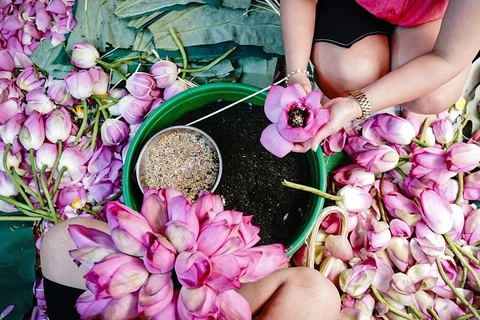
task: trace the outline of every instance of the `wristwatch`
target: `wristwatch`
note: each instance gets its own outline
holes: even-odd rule
[[[364,93],[360,90],[355,90],[350,93],[351,96],[356,99],[359,104],[362,114],[359,118],[356,119],[360,120],[364,120],[370,117],[372,113],[371,106],[371,105],[368,99]]]

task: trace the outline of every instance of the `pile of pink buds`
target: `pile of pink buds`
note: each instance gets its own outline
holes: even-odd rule
[[[170,189],[157,190],[151,189],[146,192],[140,214],[117,202],[107,202],[104,208],[111,234],[79,225],[70,225],[69,231],[78,249],[70,251],[72,258],[90,268],[85,277],[88,290],[78,298],[76,307],[82,319],[144,319],[252,319],[248,302],[235,291],[245,283],[259,280],[279,268],[287,260],[285,248],[281,244],[252,247],[259,241],[259,228],[251,224],[253,216],[243,216],[242,212],[225,210],[220,196],[209,193],[201,194],[193,205],[180,192]]]
[[[467,118],[453,107],[451,112],[442,113],[433,121],[429,119],[422,123],[415,119],[405,119],[389,114],[378,114],[365,121],[362,126],[341,131],[325,140],[323,151],[329,155],[345,150],[352,163],[335,170],[330,178],[331,194],[326,196],[348,211],[348,237],[338,236],[341,221],[334,214],[324,220],[317,240],[322,249],[316,261],[320,266],[326,256],[331,256],[335,262],[328,276],[342,292],[342,308],[340,319],[370,319],[374,317],[393,319],[479,319],[480,289],[480,209],[475,201],[480,200],[480,132],[473,133],[473,137],[464,142],[461,133]],[[301,263],[306,247],[298,252],[295,260]]]

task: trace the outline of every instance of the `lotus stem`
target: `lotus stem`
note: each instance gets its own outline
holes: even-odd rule
[[[427,312],[436,320],[441,320],[441,319],[438,314],[437,314],[433,308],[427,308]]]
[[[466,314],[462,316],[454,318],[454,320],[466,320],[471,319],[474,315],[471,313],[467,313],[469,314]]]
[[[8,167],[7,160],[8,154],[11,148],[12,144],[8,143],[4,151],[3,158],[3,165],[5,172],[11,180],[13,184],[14,183],[22,197],[30,208],[34,208],[28,197],[25,193],[22,187],[16,181],[14,176]]]
[[[83,117],[81,125],[79,129],[76,137],[73,143],[74,148],[78,143],[80,140],[87,125],[88,121],[88,105],[85,98],[82,100],[83,110]]]
[[[480,261],[470,253],[468,252],[462,247],[456,243],[454,243],[454,244],[459,251],[465,256],[470,259],[473,263],[479,266],[480,266]]]
[[[120,189],[119,191],[107,199],[97,204],[100,206],[101,206],[105,205],[107,201],[113,201],[117,199],[122,195],[123,191]]]
[[[116,67],[121,66],[119,65],[117,66],[103,61],[99,59],[96,59],[96,62],[103,67],[112,71],[118,75],[121,79],[126,80],[127,80],[127,76],[125,75],[121,72],[116,69]]]
[[[463,197],[464,183],[464,176],[462,172],[460,172],[457,174],[458,186],[458,190],[456,200],[455,199],[455,204],[460,205],[461,202]]]
[[[464,267],[470,272],[472,276],[475,280],[477,287],[480,288],[480,279],[468,262],[457,248],[453,242],[448,234],[449,233],[446,233],[443,235],[453,253],[459,260]]]
[[[195,73],[199,73],[207,70],[211,68],[224,59],[233,52],[236,48],[237,47],[234,47],[232,48],[226,52],[224,54],[207,65],[203,67],[195,69],[181,69],[182,72]]]
[[[52,200],[54,198],[57,191],[60,183],[63,176],[63,175],[67,169],[67,167],[63,166],[60,171],[58,175],[54,185],[52,189],[51,196]]]
[[[464,267],[463,268],[462,277],[460,285],[461,288],[464,288],[466,283],[468,274],[468,270]]]
[[[169,27],[169,32],[177,46],[181,54],[183,63],[183,68],[188,69],[188,60],[186,52],[184,47],[175,30],[171,27]],[[186,76],[186,72],[184,71],[182,71],[182,76],[180,77],[185,78]]]
[[[45,174],[46,168],[47,170],[47,165],[44,165],[41,171],[41,182],[44,193],[49,207],[50,213],[53,218],[55,223],[59,223],[58,222],[56,211],[53,205],[52,199],[50,195],[46,181]]]
[[[336,195],[332,195],[315,188],[295,183],[285,180],[281,183],[285,186],[291,188],[309,192],[330,200],[336,201],[340,201],[343,200],[343,197]]]
[[[0,216],[0,221],[40,221],[43,219],[39,217],[22,216]]]
[[[114,102],[117,102],[121,100],[119,98],[115,98],[107,95],[92,95],[91,97],[94,99],[99,99],[110,100]]]
[[[385,304],[388,308],[388,310],[397,315],[409,320],[416,320],[415,318],[408,314],[389,305],[387,301],[383,298],[376,288],[375,285],[372,284],[370,287],[371,291],[376,299],[380,302]]]
[[[480,319],[480,315],[477,312],[473,306],[471,306],[448,278],[446,275],[442,265],[441,264],[440,259],[438,256],[435,261],[440,274],[445,283],[449,286],[452,291],[457,297],[470,311],[475,317],[476,319]]]
[[[32,196],[38,201],[39,201],[38,196],[23,180],[18,174],[15,169],[14,167],[10,167],[11,172],[15,180],[17,188],[23,188],[26,192]]]
[[[104,118],[105,121],[107,119],[110,118],[110,115],[108,111],[104,109],[102,109],[100,110]]]
[[[29,151],[30,161],[32,173],[34,180],[35,186],[39,197],[38,199],[41,206],[42,207],[46,206],[42,196],[41,195],[41,189],[39,184],[36,166],[36,162],[34,156],[34,150],[31,148]]]
[[[85,208],[82,208],[83,211],[87,212],[87,213],[92,215],[96,217],[99,221],[103,221],[96,211]]]
[[[99,109],[99,110],[103,111],[108,109],[110,107],[116,104],[120,100],[116,100],[118,101],[116,102],[117,101],[111,102],[101,106]]]
[[[404,179],[406,178],[406,174],[398,167],[397,166],[394,170]]]
[[[385,208],[382,200],[381,197],[380,191],[378,191],[376,195],[376,198],[377,202],[380,212],[381,216],[381,220],[387,223],[386,215],[385,212]]]
[[[419,319],[423,319],[423,315],[421,314],[419,310],[418,310],[413,306],[412,305],[407,307],[407,310],[412,313]]]
[[[58,140],[57,143],[57,156],[51,169],[51,174],[48,180],[48,184],[52,184],[51,183],[53,179],[54,173],[56,170],[63,151],[63,142],[60,140]]]
[[[425,147],[429,147],[429,145],[425,143],[426,142],[420,140],[416,138],[412,138],[412,142],[415,142],[417,145]]]
[[[8,197],[2,196],[0,194],[0,200],[4,201],[11,204],[15,206],[20,210],[21,209],[29,211],[38,216],[48,216],[48,212],[46,212],[40,209],[36,208],[31,208],[27,205],[16,200]]]
[[[90,145],[92,141],[92,137],[90,137],[84,144],[81,149],[82,152],[86,150],[87,150],[87,149]]]
[[[410,153],[409,155],[403,156],[399,156],[399,160],[407,160],[411,159],[411,155],[412,156]]]
[[[94,152],[95,150],[96,142],[98,134],[100,118],[101,111],[98,109],[96,113],[96,117],[95,117],[93,130],[91,148],[91,152]]]

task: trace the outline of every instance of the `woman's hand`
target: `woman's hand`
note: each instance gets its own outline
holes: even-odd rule
[[[289,77],[288,80],[288,85],[292,85],[296,83],[300,84],[308,95],[312,90],[312,85],[310,81],[310,80],[305,73],[301,72],[297,72]]]
[[[295,144],[293,151],[296,152],[305,152],[311,149],[315,152],[322,140],[340,130],[344,125],[353,120],[354,120],[362,115],[361,109],[356,99],[350,96],[348,97],[342,97],[333,99],[327,102],[324,106],[324,108],[329,108],[330,112],[330,122],[321,127],[315,136],[302,144]]]

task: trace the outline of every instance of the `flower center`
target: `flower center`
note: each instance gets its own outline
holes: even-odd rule
[[[288,123],[291,127],[296,128],[305,128],[307,124],[307,120],[309,115],[309,112],[302,107],[301,106],[300,108],[298,103],[294,105],[293,105],[288,113]]]

